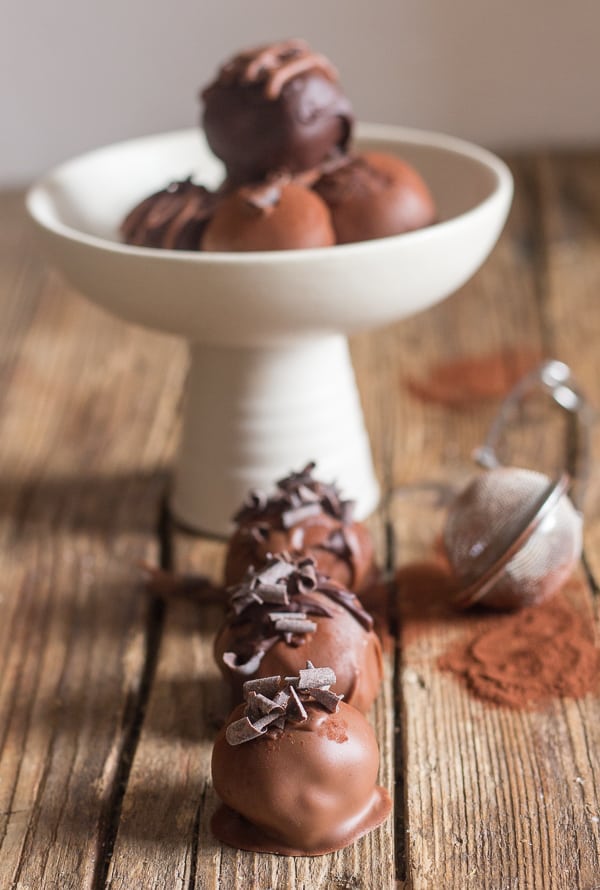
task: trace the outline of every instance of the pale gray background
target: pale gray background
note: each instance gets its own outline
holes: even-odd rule
[[[496,148],[600,143],[600,0],[303,0],[52,0],[3,0],[0,33],[0,183],[22,183],[48,167],[83,150],[136,135],[193,125],[197,118],[197,88],[210,78],[218,63],[238,48],[285,36],[303,36],[336,62],[360,118],[449,131]]]

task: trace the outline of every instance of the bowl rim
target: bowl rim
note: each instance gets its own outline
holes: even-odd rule
[[[460,214],[417,230],[387,237],[326,247],[265,251],[233,252],[193,251],[133,246],[83,232],[53,217],[41,213],[37,205],[50,190],[50,186],[73,165],[103,152],[152,140],[167,139],[202,132],[200,128],[188,128],[128,139],[97,148],[74,157],[54,167],[32,184],[25,194],[25,206],[30,217],[39,228],[49,232],[63,240],[89,247],[97,251],[165,262],[183,262],[197,264],[228,264],[247,265],[326,261],[334,256],[345,257],[381,250],[385,245],[426,241],[459,222],[482,212],[502,196],[512,197],[513,177],[506,163],[489,150],[463,139],[440,132],[386,124],[359,122],[356,127],[355,140],[407,143],[440,149],[469,159],[486,168],[495,177],[495,183],[489,194],[481,201]]]

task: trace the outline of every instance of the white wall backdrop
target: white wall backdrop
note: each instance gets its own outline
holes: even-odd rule
[[[303,36],[336,62],[360,118],[444,130],[499,148],[539,145],[570,145],[600,142],[600,0],[303,0],[94,0],[5,0],[0,22],[0,183],[21,183],[61,160],[88,148],[137,135],[195,124],[197,117],[197,88],[209,80],[218,63],[238,48],[285,36]]]

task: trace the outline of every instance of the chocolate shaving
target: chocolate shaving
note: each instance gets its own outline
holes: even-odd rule
[[[257,574],[259,584],[263,586],[272,584],[276,584],[280,580],[288,578],[296,569],[296,565],[284,558],[273,558],[267,566]]]
[[[286,715],[292,720],[296,722],[303,722],[307,720],[308,716],[307,712],[302,703],[298,694],[293,686],[290,686],[290,699],[286,711]]]
[[[336,676],[332,669],[328,668],[316,668],[309,662],[307,663],[311,666],[299,671],[298,688],[303,691],[305,690],[318,689],[322,687],[328,687],[336,682]]]
[[[291,693],[284,689],[277,692],[273,699],[273,700],[276,705],[286,710],[289,700]],[[280,679],[278,676],[278,683]]]
[[[246,701],[251,692],[270,698],[274,698],[278,693],[280,682],[279,675],[254,679],[246,681],[243,686],[244,697]]]
[[[263,731],[270,725],[281,717],[285,715],[283,708],[275,707],[271,712],[260,717],[253,722],[253,726],[261,731]]]
[[[246,697],[247,705],[247,712],[250,719],[254,722],[260,717],[271,712],[278,707],[273,700],[262,694],[251,691]]]
[[[276,492],[266,500],[262,492],[251,492],[239,511],[234,515],[234,521],[239,525],[254,524],[263,519],[278,519],[284,529],[288,529],[310,517],[318,515],[321,511],[339,520],[345,525],[351,524],[354,502],[350,500],[341,500],[340,494],[335,484],[327,484],[315,479],[312,474],[316,463],[310,462],[300,472],[293,472],[276,482]]]
[[[245,716],[228,725],[226,731],[226,740],[232,747],[249,741],[260,736],[266,731],[266,727],[259,729],[254,726],[250,721],[247,716]]]
[[[253,525],[249,531],[250,535],[255,542],[259,544],[262,544],[269,534],[269,527],[266,525]]]
[[[343,695],[338,695],[330,690],[320,689],[311,689],[311,695],[317,702],[325,707],[329,711],[333,713],[337,712],[339,708],[339,704],[343,697]]]
[[[287,634],[303,634],[316,632],[317,624],[309,620],[294,617],[275,620],[274,623],[276,631]]]
[[[309,717],[305,706],[308,701],[322,706],[331,713],[335,713],[343,696],[338,696],[328,688],[337,681],[335,674],[329,667],[315,668],[311,661],[306,661],[306,669],[300,671],[298,677],[285,677],[285,686],[281,689],[282,677],[272,677],[245,682],[243,690],[246,707],[245,715],[228,726],[226,730],[226,738],[229,744],[233,746],[247,742],[266,734],[269,729],[280,731],[284,729],[286,720],[296,723],[304,723]],[[269,695],[259,690],[269,690]]]
[[[284,529],[288,529],[310,517],[317,516],[323,511],[319,503],[311,502],[311,503],[299,505],[290,510],[284,511],[281,516],[281,521]]]
[[[233,671],[239,674],[250,676],[258,669],[265,653],[257,650],[246,662],[239,662],[236,652],[225,652],[222,657],[223,663]]]

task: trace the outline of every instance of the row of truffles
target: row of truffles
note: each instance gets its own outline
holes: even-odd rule
[[[228,547],[225,570],[229,608],[214,645],[215,660],[231,688],[236,706],[216,740],[212,761],[213,783],[222,803],[212,819],[212,831],[219,840],[242,849],[291,855],[320,855],[343,847],[377,826],[389,815],[391,804],[388,793],[376,784],[380,756],[375,736],[365,717],[380,688],[383,669],[381,647],[370,616],[349,586],[365,589],[376,577],[372,543],[365,527],[352,519],[353,502],[342,499],[336,486],[316,480],[312,463],[278,481],[272,495],[253,490],[234,518],[236,528]]]
[[[350,146],[354,120],[350,102],[341,89],[337,71],[328,59],[312,51],[303,40],[289,40],[239,53],[222,66],[214,82],[203,90],[203,126],[209,146],[225,167],[226,177],[215,192],[189,179],[172,183],[144,200],[129,213],[122,225],[122,236],[128,244],[157,248],[215,251],[251,251],[314,248],[381,238],[421,228],[435,222],[436,209],[429,189],[417,171],[396,156],[379,152],[355,153]]]

